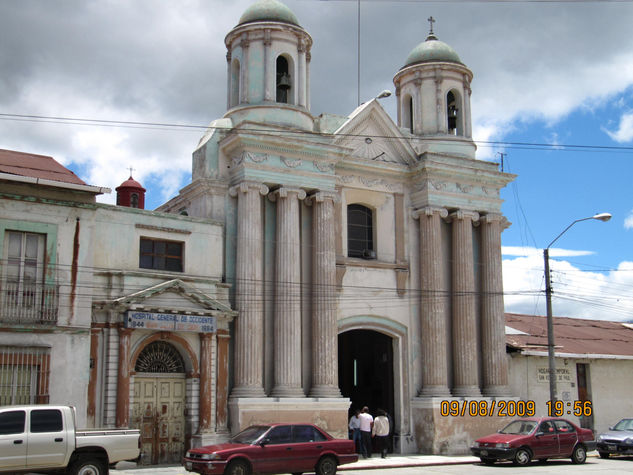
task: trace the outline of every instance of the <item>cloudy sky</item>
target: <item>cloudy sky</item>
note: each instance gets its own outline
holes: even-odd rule
[[[504,192],[504,213],[513,224],[503,235],[506,306],[507,311],[544,314],[542,250],[573,221],[606,211],[614,216],[608,223],[589,220],[577,223],[551,247],[555,315],[618,320],[633,320],[633,191],[633,36],[630,32],[633,16],[633,3],[626,1],[562,2],[465,1],[361,1],[361,100],[368,100],[384,89],[393,89],[392,79],[410,52],[428,34],[428,16],[434,16],[437,37],[453,46],[474,74],[472,101],[474,132],[480,159],[503,161],[504,170],[518,177]],[[224,114],[226,107],[226,52],[223,40],[251,1],[235,0],[0,0],[0,148],[51,155],[91,184],[116,188],[130,173],[148,188],[147,206],[152,209],[176,194],[190,180],[191,154],[203,130],[172,125],[203,126]],[[357,1],[285,0],[314,40],[312,52],[312,113],[348,114],[357,106]],[[172,124],[167,126],[91,124],[91,120]],[[382,100],[383,107],[395,118],[395,97]],[[103,197],[103,202],[114,202],[112,195]]]

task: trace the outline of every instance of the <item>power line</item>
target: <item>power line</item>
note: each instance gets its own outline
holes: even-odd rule
[[[75,125],[107,127],[136,128],[167,130],[184,130],[205,131],[209,129],[214,129],[231,133],[240,133],[264,136],[289,137],[306,136],[324,138],[335,138],[344,137],[364,140],[368,134],[337,134],[326,132],[317,132],[302,130],[250,128],[220,127],[216,126],[176,123],[115,120],[64,117],[60,116],[27,115],[22,114],[0,113],[0,120],[52,123],[66,125]],[[473,140],[478,145],[489,147],[503,147],[516,149],[585,152],[607,152],[629,153],[633,152],[633,146],[596,145],[592,144],[553,144],[534,142],[520,142]],[[401,141],[401,140],[413,142],[426,140],[421,136],[400,136],[371,134],[372,138]],[[463,144],[455,143],[455,147]]]

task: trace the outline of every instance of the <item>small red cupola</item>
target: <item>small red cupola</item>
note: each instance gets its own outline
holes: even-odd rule
[[[144,209],[144,201],[146,189],[130,175],[129,179],[124,182],[118,187],[116,188],[117,196],[117,206],[124,206],[133,208]]]

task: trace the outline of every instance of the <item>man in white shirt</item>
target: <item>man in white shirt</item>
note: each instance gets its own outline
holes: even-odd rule
[[[371,457],[372,449],[372,445],[371,434],[373,423],[373,418],[369,412],[368,407],[364,406],[359,416],[360,420],[361,446],[361,453],[364,458]]]
[[[386,458],[388,449],[388,438],[390,431],[390,427],[389,420],[386,416],[385,412],[381,409],[378,410],[378,415],[375,419],[372,429],[372,435],[376,438],[377,446],[381,453],[381,458]]]

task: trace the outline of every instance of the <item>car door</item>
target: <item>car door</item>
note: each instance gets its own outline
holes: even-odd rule
[[[576,432],[573,426],[564,420],[555,420],[554,423],[556,427],[558,433],[560,448],[560,456],[571,456],[572,451],[576,444],[578,437]]]
[[[67,434],[64,430],[63,415],[61,410],[57,409],[32,409],[30,415],[27,455],[27,468],[48,467],[62,467],[66,459],[68,442],[67,438]]]
[[[531,445],[535,459],[540,459],[559,456],[559,444],[558,435],[554,423],[551,421],[543,421],[537,430],[530,445]]]
[[[293,426],[292,430],[293,440],[293,454],[295,458],[296,468],[297,471],[313,471],[321,455],[325,448],[326,437],[314,427],[310,425],[303,425],[299,424]]]
[[[262,441],[261,447],[255,447],[253,462],[253,472],[274,473],[286,473],[295,471],[293,463],[293,448],[291,430],[291,425],[279,425],[271,428]]]
[[[26,412],[23,410],[11,410],[0,413],[0,452],[2,460],[2,468],[15,470],[24,469],[26,465],[27,442],[26,425]]]

